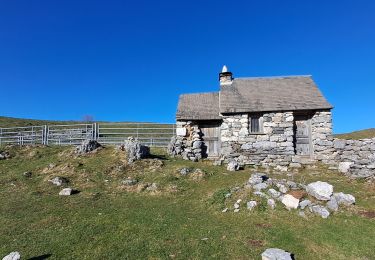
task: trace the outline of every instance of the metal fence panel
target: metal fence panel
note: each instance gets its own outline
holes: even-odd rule
[[[175,124],[144,123],[94,123],[90,124],[51,125],[37,126],[0,128],[0,146],[8,144],[27,145],[37,144],[52,145],[79,145],[83,140],[88,139],[98,140],[101,144],[112,144],[114,145],[123,143],[127,138],[132,137],[136,138],[145,145],[156,147],[166,147],[170,141],[171,137],[175,134]]]

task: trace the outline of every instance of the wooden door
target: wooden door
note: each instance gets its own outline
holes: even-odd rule
[[[203,148],[204,146],[204,151],[203,151],[206,157],[218,157],[220,153],[220,137],[219,139],[220,133],[220,123],[212,123],[210,124],[201,125],[200,127],[203,135],[202,138],[204,143]]]
[[[295,135],[294,137],[295,141],[295,151],[297,155],[301,155],[310,156],[312,151],[311,142],[311,122],[309,117],[305,115],[296,115],[295,118],[295,127],[294,125]]]

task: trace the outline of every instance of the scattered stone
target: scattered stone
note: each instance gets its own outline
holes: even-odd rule
[[[232,193],[226,193],[225,196],[225,198],[227,198],[231,197]]]
[[[137,184],[138,182],[137,180],[131,177],[128,177],[122,181],[122,185],[123,184],[127,186],[133,186]]]
[[[338,171],[342,173],[348,173],[349,170],[351,166],[352,165],[355,163],[351,162],[340,162],[338,166]]]
[[[27,178],[31,178],[32,176],[32,172],[28,171],[26,173],[25,171],[22,175]]]
[[[228,211],[228,208],[226,208],[221,211],[224,213]]]
[[[275,170],[282,172],[287,172],[288,171],[288,167],[286,166],[277,165],[275,168]]]
[[[299,199],[296,198],[291,195],[287,194],[285,195],[284,195],[282,200],[281,201],[286,207],[288,209],[297,209],[299,205]]]
[[[188,175],[191,171],[191,169],[189,168],[183,167],[185,168],[181,168],[179,171],[180,175],[184,176]]]
[[[238,208],[236,209],[234,209],[234,213],[236,213],[240,211],[240,209]]]
[[[277,190],[271,188],[271,189],[268,190],[268,193],[271,197],[276,199],[276,198],[280,197],[281,193],[279,191],[275,191]]]
[[[96,140],[92,140],[89,139],[82,141],[81,145],[77,146],[76,149],[76,153],[81,154],[83,154],[91,152],[101,147],[102,147],[100,143],[99,144]]]
[[[158,188],[157,183],[152,183],[151,185],[147,186],[146,190],[149,191],[156,191]]]
[[[293,260],[292,255],[289,253],[281,249],[275,248],[268,248],[261,254],[262,258],[262,260]]]
[[[15,251],[16,252],[11,252],[11,253],[2,258],[2,260],[17,260],[21,259],[21,256],[19,252]]]
[[[257,202],[255,201],[248,201],[247,204],[247,209],[251,210],[255,207],[257,206]]]
[[[127,160],[129,164],[133,163],[134,161],[142,159],[148,157],[150,153],[150,151],[149,147],[143,145],[136,139],[132,137],[129,137],[123,144],[119,146],[119,149],[126,152]]]
[[[235,203],[234,206],[235,209],[241,208],[240,207],[239,203]]]
[[[285,185],[278,183],[277,182],[276,186],[279,190],[280,192],[285,194],[286,193],[288,192],[288,189]]]
[[[267,188],[268,187],[267,183],[262,182],[264,183],[259,183],[253,186],[253,189],[257,190],[255,191],[260,191]]]
[[[292,189],[298,189],[298,187],[297,183],[296,183],[292,181],[287,181],[286,183],[289,188]]]
[[[265,193],[258,191],[253,192],[254,195],[264,198],[268,198],[268,197]]]
[[[330,200],[330,198],[333,192],[333,186],[325,182],[324,182],[319,181],[315,182],[308,184],[306,190],[308,194],[318,199],[319,200]]]
[[[64,196],[68,196],[72,195],[73,191],[73,189],[71,188],[66,188],[62,189],[59,193],[59,195]]]
[[[299,204],[299,205],[301,209],[305,209],[307,207],[311,205],[311,201],[306,199],[306,200],[301,201]]]
[[[190,177],[194,180],[199,180],[203,179],[206,175],[206,172],[198,168],[194,170],[190,175]]]
[[[69,183],[69,180],[67,178],[63,177],[60,177],[58,176],[48,181],[57,186],[60,186],[65,185]]]
[[[9,153],[10,152],[4,151],[0,151],[0,160],[10,159],[9,158],[11,157]]]
[[[289,167],[294,168],[301,168],[302,167],[301,163],[300,163],[293,162],[289,164]]]
[[[303,211],[299,211],[298,214],[300,217],[307,218],[305,212]]]
[[[241,203],[242,201],[242,199],[239,199],[235,202],[237,203]]]
[[[229,162],[227,166],[227,170],[230,171],[238,171],[240,168],[240,166],[237,161],[233,160]]]
[[[336,200],[339,205],[343,205],[348,206],[354,204],[355,204],[355,197],[353,195],[349,194],[345,194],[342,192],[338,193],[334,193],[333,196]]]
[[[328,218],[328,217],[330,214],[328,210],[324,206],[318,205],[311,205],[313,206],[309,206],[309,208],[311,212],[321,216],[323,218]]]
[[[258,173],[255,173],[251,174],[251,175],[248,181],[247,182],[248,184],[252,186],[263,182],[268,180],[269,179],[265,174],[257,172]]]
[[[275,201],[273,200],[275,199],[269,199],[267,200],[267,204],[271,209],[275,209],[276,205]]]
[[[327,202],[326,206],[328,209],[329,210],[332,212],[333,212],[337,211],[339,206],[337,201],[335,197],[333,195],[330,200]]]

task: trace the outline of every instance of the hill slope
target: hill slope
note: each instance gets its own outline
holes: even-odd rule
[[[375,136],[375,128],[369,128],[371,129],[367,129],[356,131],[349,133],[340,134],[336,134],[335,137],[342,139],[353,139],[358,140],[356,139],[374,138]]]

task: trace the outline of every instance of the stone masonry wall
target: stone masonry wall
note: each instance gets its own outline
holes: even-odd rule
[[[313,153],[314,159],[320,161],[324,163],[329,163],[331,156],[335,151],[333,147],[332,121],[332,113],[329,111],[318,111],[312,116],[311,121],[311,133]]]
[[[282,113],[264,113],[260,120],[263,121],[263,129],[262,134],[255,134],[249,133],[249,114],[239,114],[227,116],[223,116],[223,122],[221,126],[221,155],[226,162],[234,159],[243,164],[250,164],[268,166],[278,166],[276,165],[286,166],[290,163],[294,154],[293,135],[293,124],[294,118],[292,112],[284,112]]]
[[[191,121],[178,121],[176,124],[176,136],[172,137],[172,139],[168,147],[168,153],[172,156],[181,156],[184,160],[199,161],[202,157],[202,150],[203,146],[201,130],[197,124]]]

